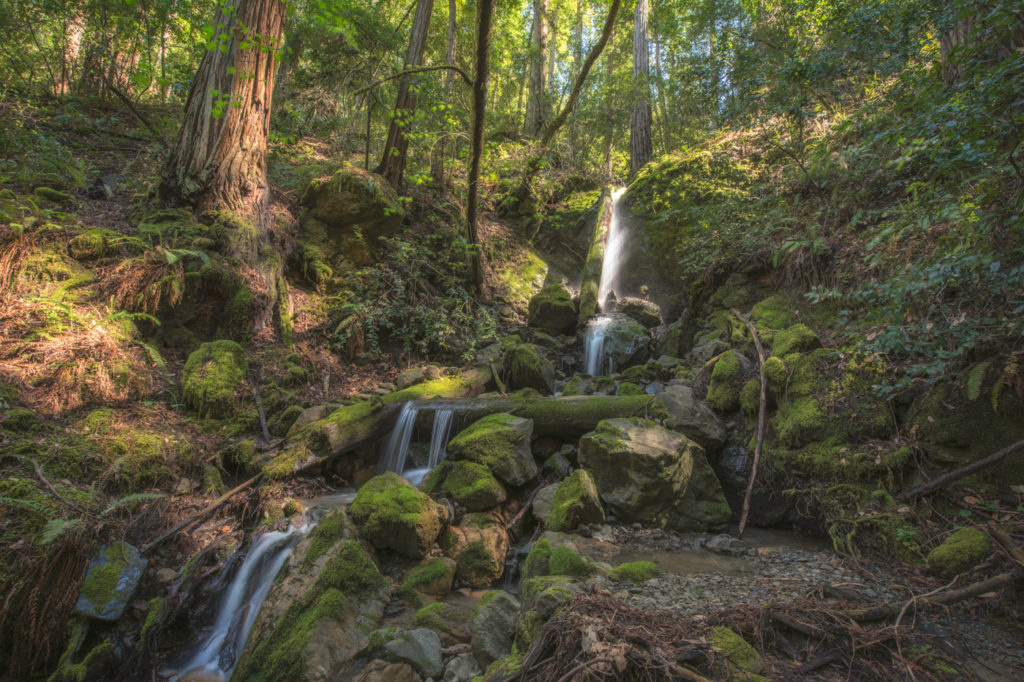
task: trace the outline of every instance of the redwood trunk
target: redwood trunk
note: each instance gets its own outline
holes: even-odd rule
[[[470,261],[470,281],[475,292],[479,295],[482,291],[482,258],[477,226],[478,214],[478,185],[483,147],[483,135],[485,119],[489,73],[489,56],[494,0],[481,0],[478,10],[477,29],[476,70],[473,91],[473,115],[471,137],[471,154],[468,175],[467,218],[467,234],[470,244],[474,246]]]
[[[448,0],[447,64],[454,66],[456,61],[457,53],[457,0]],[[447,155],[449,133],[447,129],[442,132],[438,150],[432,164],[432,177],[439,185],[443,185],[445,180],[445,162]],[[445,83],[445,101],[447,109],[446,114],[450,115],[453,100],[455,77],[455,72],[450,70],[446,72]]]
[[[635,91],[635,97],[631,120],[630,150],[631,166],[631,175],[635,175],[639,170],[651,157],[653,152],[651,135],[652,121],[649,80],[650,76],[648,38],[648,0],[637,0],[634,21],[634,37],[633,72]]]
[[[547,16],[548,8],[547,0],[533,0],[533,24],[531,33],[532,41],[530,57],[529,88],[523,133],[525,137],[534,138],[539,136],[550,119],[550,110],[547,90],[548,78],[548,56],[549,28]]]

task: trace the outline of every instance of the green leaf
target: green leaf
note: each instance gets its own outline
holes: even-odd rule
[[[989,360],[976,364],[970,371],[967,382],[967,395],[968,399],[973,401],[979,397],[985,373],[990,364]]]
[[[158,499],[165,497],[165,495],[158,493],[135,493],[124,497],[116,501],[106,508],[99,516],[102,518],[115,509],[123,505],[138,501]]]

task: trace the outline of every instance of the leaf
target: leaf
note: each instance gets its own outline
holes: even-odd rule
[[[988,360],[975,365],[970,371],[967,382],[967,395],[968,399],[973,401],[979,397],[985,373],[990,363]]]
[[[73,519],[51,519],[46,525],[42,533],[41,542],[44,546],[50,544],[56,540],[66,532],[71,530],[81,523],[81,519],[77,518]]]
[[[102,518],[115,509],[123,505],[138,501],[158,499],[165,497],[165,495],[158,493],[135,493],[124,497],[116,501],[109,506],[101,513],[98,515]]]
[[[32,501],[15,498],[0,496],[0,504],[8,504],[25,507],[26,508],[48,516],[52,510],[46,506]]]

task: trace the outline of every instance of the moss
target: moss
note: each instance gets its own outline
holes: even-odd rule
[[[67,664],[63,665],[53,673],[47,682],[86,682],[90,680],[101,678],[103,669],[107,666],[114,653],[114,643],[108,640],[97,645],[78,663],[73,665]]]
[[[304,410],[302,405],[288,405],[283,411],[277,413],[268,423],[268,429],[274,436],[284,437]]]
[[[764,671],[764,664],[758,652],[738,634],[728,628],[721,626],[717,626],[712,629],[711,640],[712,647],[732,665],[745,671],[756,674]]]
[[[143,650],[152,646],[151,635],[154,634],[154,629],[162,619],[162,614],[164,613],[165,601],[157,596],[148,601],[147,614],[139,634],[139,649]]]
[[[510,456],[510,452],[526,437],[525,432],[511,428],[517,423],[517,417],[506,413],[494,413],[481,418],[456,435],[448,444],[448,449],[485,466],[492,470],[504,458]]]
[[[289,498],[285,500],[282,506],[282,510],[285,516],[293,516],[302,512],[302,507],[296,500]]]
[[[121,490],[136,490],[154,485],[166,480],[183,468],[191,467],[195,462],[195,452],[188,442],[168,437],[158,432],[150,432],[128,428],[95,437],[94,441],[101,451],[107,463],[105,477]]]
[[[94,229],[75,236],[68,243],[68,250],[70,255],[77,260],[84,261],[97,259],[105,255],[110,248],[108,239],[120,237],[117,233],[108,230]]]
[[[307,548],[301,564],[301,569],[306,570],[312,567],[315,562],[323,556],[340,540],[348,535],[352,530],[347,518],[342,510],[336,509],[324,517],[310,533],[310,542]],[[281,513],[286,513],[283,508]]]
[[[717,360],[712,371],[707,396],[707,402],[714,409],[723,412],[733,411],[740,406],[739,394],[742,383],[742,373],[739,353],[730,350],[725,353]]]
[[[255,317],[256,311],[256,306],[253,294],[247,286],[239,282],[235,291],[224,307],[222,313],[221,330],[227,335],[237,340],[244,342],[248,341]]]
[[[20,407],[15,407],[7,410],[6,413],[0,411],[0,415],[6,414],[6,418],[0,421],[3,431],[13,434],[16,433],[27,433],[38,430],[40,426],[38,419],[34,412],[28,408]]]
[[[961,528],[953,533],[927,555],[927,562],[934,570],[944,577],[950,577],[966,571],[978,564],[991,552],[991,540],[986,533],[976,528]]]
[[[784,361],[778,357],[773,356],[766,359],[764,365],[764,372],[766,377],[773,386],[780,391],[785,388],[788,377],[788,372]]]
[[[219,495],[225,492],[227,488],[224,483],[219,470],[214,466],[210,465],[205,467],[203,473],[202,489],[205,495]]]
[[[186,404],[197,411],[202,417],[213,418],[225,418],[230,416],[237,410],[236,393],[244,382],[248,367],[242,347],[230,340],[221,340],[202,344],[199,349],[189,355],[184,368],[182,384],[183,396]]]
[[[483,675],[484,682],[490,682],[493,680],[504,680],[520,672],[522,668],[522,654],[514,652],[507,656],[492,662]]]
[[[525,581],[535,577],[544,576],[549,574],[549,559],[552,552],[552,547],[550,541],[546,538],[539,538],[532,546],[522,567],[522,579]]]
[[[760,391],[761,383],[760,379],[751,379],[744,383],[740,393],[740,407],[743,412],[751,415],[758,414],[760,406]]]
[[[399,589],[399,593],[405,601],[419,602],[417,593],[423,588],[443,579],[450,577],[450,570],[446,561],[441,558],[436,558],[428,562],[413,568],[407,572]]]
[[[593,564],[582,557],[571,548],[567,546],[563,546],[552,550],[549,560],[549,571],[556,575],[565,575],[580,578],[586,578],[593,574],[596,570]]]
[[[657,576],[659,572],[657,565],[650,561],[636,561],[621,564],[613,569],[607,576],[611,579],[619,582],[632,583],[642,583]]]
[[[551,513],[546,523],[548,529],[562,532],[575,530],[581,523],[599,523],[603,521],[604,514],[599,501],[596,485],[591,474],[582,469],[578,469],[565,478],[560,484],[555,494]]]
[[[74,202],[73,196],[65,192],[53,189],[48,187],[41,186],[34,189],[34,193],[37,197],[55,204],[65,205]]]
[[[772,342],[772,356],[783,357],[795,352],[806,352],[811,351],[821,346],[820,338],[813,331],[803,324],[796,324],[774,335]]]
[[[533,344],[518,344],[508,351],[506,358],[512,384],[515,388],[531,388],[541,391],[551,392],[554,369],[550,362],[543,357],[540,347]]]
[[[399,634],[400,630],[395,627],[385,627],[376,629],[370,633],[367,648],[370,653],[381,654],[385,651],[385,646]]]
[[[418,610],[414,616],[414,624],[418,627],[426,627],[441,632],[447,632],[449,628],[449,623],[455,610],[449,605],[439,601],[430,604]]]
[[[529,326],[545,329],[557,333],[570,333],[576,328],[576,309],[568,291],[558,282],[552,282],[531,298],[528,306]]]
[[[299,243],[297,255],[301,271],[304,277],[313,285],[320,285],[326,283],[333,275],[333,271],[326,261],[322,252],[317,245],[307,242]]]
[[[640,386],[634,383],[626,381],[622,381],[619,385],[615,395],[635,396],[644,394],[644,389]]]
[[[485,465],[474,462],[462,460],[452,463],[443,485],[444,489],[450,493],[454,501],[472,511],[486,510],[496,506],[506,499],[507,493],[504,487],[492,474]]]
[[[454,557],[456,561],[460,575],[465,576],[487,576],[495,572],[495,557],[483,540],[475,540],[466,544],[464,548]]]
[[[780,330],[792,325],[795,318],[794,314],[795,302],[791,297],[778,295],[761,301],[754,305],[751,316],[757,326],[773,330]]]
[[[518,651],[527,651],[531,643],[539,636],[541,630],[546,620],[536,611],[530,610],[519,613],[516,623],[516,629],[514,642]]]
[[[571,597],[573,592],[569,587],[574,581],[570,576],[558,575],[549,575],[534,577],[523,580],[520,586],[520,594],[524,603],[529,603],[540,594],[550,592],[563,601]]]
[[[908,446],[896,448],[886,448],[875,445],[855,446],[840,442],[813,443],[797,450],[786,450],[770,447],[765,450],[765,465],[775,471],[782,471],[807,477],[816,481],[856,483],[873,486],[882,490],[895,491],[902,483],[905,474],[913,464],[913,450]]]
[[[441,527],[435,503],[424,493],[413,487],[396,473],[388,472],[372,479],[361,487],[349,509],[351,517],[364,536],[379,547],[387,547],[406,556],[422,557],[433,543]]]

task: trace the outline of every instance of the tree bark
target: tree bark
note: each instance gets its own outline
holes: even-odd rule
[[[410,77],[405,77],[400,81],[396,103],[381,162],[376,170],[396,191],[400,190],[406,161],[409,140],[407,133],[416,106],[418,95],[410,88]],[[422,63],[433,5],[433,0],[418,0],[412,28],[409,46],[403,70],[417,67]]]
[[[478,219],[478,189],[483,143],[489,73],[489,58],[494,0],[481,0],[478,10],[477,31],[476,68],[473,90],[473,116],[471,136],[471,153],[468,178],[467,215],[467,235],[469,243],[473,248],[470,259],[470,283],[475,293],[479,296],[482,292],[483,277],[482,268],[482,246],[479,239],[477,223]]]
[[[648,0],[637,0],[634,18],[633,50],[634,103],[631,118],[630,151],[630,163],[631,177],[635,175],[651,157],[653,152],[651,135],[652,115],[650,100],[650,77],[648,35],[648,19],[649,9]]]
[[[457,0],[448,0],[448,23],[446,64],[454,66],[457,58]],[[445,180],[445,160],[447,155],[448,137],[448,131],[444,130],[432,166],[432,177],[436,183],[443,185]],[[445,84],[445,92],[446,118],[450,116],[453,100],[455,77],[455,72],[450,70],[446,73]]]
[[[259,272],[263,281],[255,293],[261,305],[257,305],[254,331],[260,331],[270,323],[270,313],[276,296],[277,272],[265,272],[261,261],[268,236],[269,214],[269,184],[267,175],[266,154],[277,54],[281,41],[286,4],[280,0],[227,0],[219,8],[213,24],[220,28],[202,60],[188,97],[183,123],[165,165],[157,196],[164,205],[188,206],[197,212],[226,211],[243,220],[229,235],[229,254]]]
[[[532,40],[530,56],[529,89],[523,133],[525,137],[534,138],[539,137],[550,117],[550,106],[547,89],[548,81],[548,48],[549,28],[547,15],[548,11],[548,0],[533,0],[533,22],[531,34]]]

